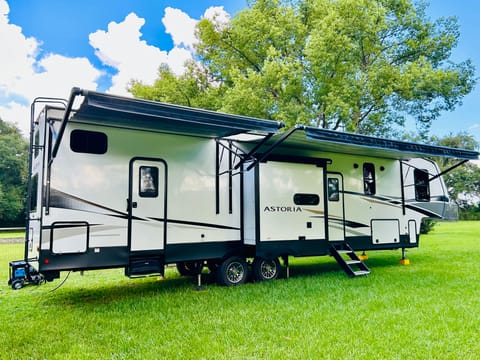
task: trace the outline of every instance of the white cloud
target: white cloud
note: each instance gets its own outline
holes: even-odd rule
[[[16,25],[10,24],[8,19],[9,7],[6,1],[0,1],[0,47],[2,50],[2,62],[0,68],[0,95],[9,96],[13,94],[20,81],[24,78],[33,74],[33,68],[38,50],[39,43],[33,38],[26,38],[22,33],[22,29]]]
[[[197,41],[195,35],[195,27],[198,21],[189,17],[187,14],[180,10],[169,7],[165,8],[165,15],[162,21],[166,29],[166,33],[170,34],[173,40],[174,46],[178,47],[182,46],[190,50]]]
[[[30,115],[30,106],[20,104],[20,103],[12,101],[0,106],[0,117],[1,119],[14,124],[20,129],[22,133],[25,137],[29,134],[30,128],[30,121],[29,123]]]
[[[223,7],[224,6],[218,6],[216,7],[211,7],[206,10],[203,16],[205,18],[216,24],[217,28],[221,29],[225,27],[226,25],[230,23],[230,14],[225,11]]]
[[[73,58],[54,53],[45,54],[42,50],[41,39],[24,36],[21,27],[10,23],[9,16],[10,9],[6,0],[0,0],[0,47],[3,55],[0,70],[0,117],[4,120],[15,123],[26,136],[29,131],[30,102],[37,96],[56,97],[66,97],[73,86],[95,90],[98,88],[98,80],[102,73],[99,69],[95,68],[86,57]],[[185,62],[194,58],[195,28],[198,21],[181,10],[167,7],[162,21],[175,46],[167,52],[147,43],[142,37],[141,29],[146,21],[132,12],[120,23],[110,22],[105,30],[100,29],[90,34],[88,39],[98,58],[103,64],[114,68],[117,72],[112,78],[112,85],[108,92],[123,95],[128,95],[126,88],[130,80],[135,79],[151,85],[158,75],[158,69],[161,64],[167,64],[175,74],[183,74]],[[205,11],[204,16],[222,26],[230,21],[229,15],[220,7],[211,7]]]
[[[192,58],[191,54],[188,50],[175,47],[168,52],[148,44],[141,39],[142,33],[139,31],[146,21],[133,13],[130,13],[123,22],[118,23],[114,22],[109,22],[107,31],[99,30],[89,36],[90,43],[95,49],[95,53],[100,60],[105,64],[113,67],[118,70],[117,74],[112,77],[112,87],[107,91],[115,94],[128,95],[126,88],[131,79],[139,80],[147,84],[152,84],[157,77],[158,69],[161,64],[168,64],[175,73],[179,74],[184,71],[184,65],[185,61]]]
[[[4,54],[0,68],[0,116],[3,120],[15,123],[25,135],[29,132],[30,109],[29,104],[38,96],[57,97],[66,97],[73,86],[85,87],[92,89],[97,89],[96,79],[100,76],[100,71],[94,68],[87,58],[71,58],[55,54],[47,54],[41,57],[41,43],[33,37],[28,38],[23,35],[22,28],[9,22],[9,6],[5,0],[0,0],[0,47]]]

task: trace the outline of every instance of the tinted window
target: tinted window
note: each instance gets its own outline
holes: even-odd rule
[[[315,194],[305,194],[299,193],[294,195],[294,201],[295,205],[307,205],[314,206],[319,204],[320,200],[320,199],[319,195]]]
[[[30,211],[32,211],[33,212],[37,210],[38,200],[38,174],[36,174],[31,178],[31,182],[30,207]]]
[[[78,153],[101,154],[105,154],[107,150],[108,143],[106,134],[99,132],[88,131],[82,130],[73,130],[70,136],[70,144],[71,150]]]
[[[34,136],[34,157],[36,158],[39,154],[40,139],[40,135],[39,131],[38,126],[36,126]]]
[[[373,195],[376,193],[375,172],[375,168],[374,164],[370,163],[364,163],[363,166],[364,191],[365,195]]]
[[[415,169],[414,172],[415,195],[416,200],[419,201],[430,201],[429,175],[427,171],[421,170],[419,169]]]
[[[328,200],[331,201],[339,201],[339,179],[335,178],[329,178],[328,181]]]
[[[141,166],[139,173],[139,195],[142,197],[158,197],[158,177],[159,171],[157,167]]]

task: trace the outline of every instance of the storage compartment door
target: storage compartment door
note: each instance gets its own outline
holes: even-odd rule
[[[399,220],[378,219],[380,220],[372,220],[371,224],[372,234],[372,241],[374,245],[385,244],[390,244],[399,243],[400,235]]]

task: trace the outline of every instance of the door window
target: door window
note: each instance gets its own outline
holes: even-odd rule
[[[158,176],[159,172],[157,167],[145,166],[141,166],[139,174],[140,177],[139,182],[139,193],[140,197],[158,197]]]
[[[329,178],[328,181],[328,200],[331,201],[339,201],[339,179],[335,178]]]

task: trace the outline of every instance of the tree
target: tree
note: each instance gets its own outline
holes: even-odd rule
[[[155,84],[150,87],[134,80],[129,87],[134,96],[186,104],[227,112],[283,121],[289,126],[300,123],[331,129],[344,129],[354,132],[392,137],[401,128],[407,116],[415,118],[421,131],[427,132],[433,120],[443,111],[453,110],[472,89],[475,82],[473,65],[469,60],[455,64],[449,60],[452,49],[456,46],[459,36],[458,25],[455,18],[443,18],[432,22],[426,17],[424,3],[400,0],[256,0],[226,24],[204,19],[197,25],[197,65],[192,64],[184,75],[176,76],[167,68],[163,67]]]
[[[445,175],[443,177],[449,192],[450,198],[458,205],[461,214],[470,212],[474,209],[477,209],[480,202],[480,167],[470,162],[451,171]],[[451,133],[443,138],[431,137],[431,143],[441,146],[474,150],[479,148],[479,144],[474,137],[464,132],[455,135]],[[448,158],[435,159],[442,169],[450,167],[456,163],[456,161]]]
[[[26,191],[27,168],[28,158],[28,144],[21,134],[18,128],[0,119],[0,226],[9,226],[23,224],[24,218]]]

